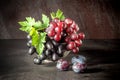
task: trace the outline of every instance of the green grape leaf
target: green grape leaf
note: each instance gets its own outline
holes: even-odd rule
[[[52,19],[54,19],[56,16],[57,15],[53,12],[50,14]]]
[[[63,13],[59,8],[56,13],[56,17],[59,18],[63,15]]]
[[[27,26],[27,21],[26,21],[17,22],[21,25],[19,26]]]
[[[65,16],[63,14],[60,18],[60,20],[64,20],[65,18]]]
[[[26,20],[28,23],[27,27],[28,26],[32,27],[35,23],[35,19],[31,17],[26,17]]]
[[[34,35],[36,31],[35,32],[35,28],[32,27],[30,32],[29,33],[30,36],[33,36]]]
[[[44,49],[44,44],[39,42],[36,48],[36,49],[38,53],[38,55],[41,55]]]
[[[44,28],[48,27],[49,23],[50,22],[49,17],[48,17],[44,14],[42,14],[42,19],[44,26],[42,27],[46,27]]]
[[[44,49],[44,44],[46,41],[46,32],[41,32],[39,35],[38,45],[36,47],[38,54],[41,55]]]
[[[21,27],[20,30],[24,31],[28,33],[31,31],[31,27],[35,24],[35,22],[34,18],[28,17],[26,17],[26,21],[17,22],[19,23]]]
[[[41,32],[40,35],[40,42],[45,43],[46,41],[46,34],[48,33],[44,32]]]
[[[52,19],[57,18],[61,19],[59,20],[64,20],[65,18],[65,16],[64,16],[62,11],[59,9],[58,9],[56,13],[53,12],[50,14]]]
[[[18,22],[21,26],[19,29],[22,31],[29,32],[31,29],[28,25],[27,21],[20,21],[22,22]]]
[[[34,30],[36,29],[32,27],[32,28],[29,34],[32,38],[32,44],[35,48],[37,46],[39,38],[39,35],[37,30]]]
[[[36,21],[33,26],[33,27],[37,29],[41,27],[42,25],[41,21]]]

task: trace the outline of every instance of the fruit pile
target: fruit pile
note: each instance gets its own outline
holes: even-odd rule
[[[57,62],[56,68],[60,71],[65,71],[70,69],[70,65],[71,66],[72,66],[72,70],[76,73],[84,72],[87,67],[86,62],[86,58],[84,56],[78,55],[79,56],[72,57],[71,63],[73,64],[71,65],[70,64],[69,61],[63,59],[59,59]]]
[[[85,36],[83,32],[78,33],[79,29],[78,25],[73,20],[69,18],[65,18],[62,11],[58,9],[58,11],[56,13],[52,12],[51,15],[51,19],[52,17],[51,23],[48,17],[46,15],[42,14],[42,22],[40,21],[35,22],[34,18],[28,17],[27,16],[26,21],[22,21],[18,23],[21,25],[20,31],[21,30],[27,32],[28,34],[27,38],[28,38],[27,46],[29,47],[28,53],[31,54],[35,53],[37,54],[37,58],[36,56],[33,61],[34,61],[35,64],[41,64],[42,61],[46,59],[52,59],[50,60],[55,61],[64,56],[64,52],[67,51],[72,51],[73,53],[77,53],[79,52],[79,48],[82,44],[82,40],[83,40]]]

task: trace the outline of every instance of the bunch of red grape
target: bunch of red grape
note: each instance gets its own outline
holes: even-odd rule
[[[53,20],[50,24],[48,28],[46,30],[47,34],[50,38],[51,39],[55,40],[56,42],[63,43],[67,43],[67,47],[66,45],[67,50],[70,50],[74,52],[75,53],[77,53],[79,51],[79,47],[82,45],[82,38],[83,40],[85,36],[84,33],[76,33],[79,31],[79,27],[78,26],[75,22],[76,21],[70,20],[72,19],[67,18],[64,20],[60,20],[57,18],[53,19]]]

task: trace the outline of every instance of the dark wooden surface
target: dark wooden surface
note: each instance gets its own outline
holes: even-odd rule
[[[27,54],[28,47],[27,49],[26,45],[27,40],[0,40],[0,80],[120,80],[119,76],[120,72],[120,51],[119,47],[120,43],[119,40],[84,40],[82,48],[81,46],[79,54],[85,56],[87,59],[88,68],[84,73],[76,74],[70,69],[71,70],[67,71],[60,72],[56,70],[55,63],[48,64],[38,65],[33,64],[33,57],[36,55],[31,56]],[[70,55],[65,58],[70,61],[71,59],[74,55]]]
[[[119,6],[120,4],[119,0],[0,0],[0,39],[22,39],[26,37],[26,34],[18,29],[20,27],[17,22],[25,19],[26,16],[30,16],[35,18],[37,20],[41,18],[41,14],[43,13],[49,15],[50,12],[55,11],[59,8],[60,9],[63,11],[66,17],[69,17],[76,21],[78,24],[80,28],[80,31],[84,32],[86,34],[86,38],[89,39],[120,39],[120,10]]]

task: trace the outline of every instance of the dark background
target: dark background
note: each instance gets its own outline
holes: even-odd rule
[[[120,70],[120,51],[119,47],[120,43],[119,38],[120,40],[120,13],[119,4],[120,6],[119,0],[0,0],[0,80],[57,80],[55,79],[64,80],[120,80],[119,78]],[[85,33],[86,35],[86,40],[84,40],[83,45],[80,49],[80,50],[79,54],[85,56],[87,59],[88,68],[84,73],[80,74],[76,74],[71,70],[63,72],[60,72],[56,70],[55,63],[46,65],[35,65],[33,62],[33,58],[37,55],[35,54],[32,56],[28,55],[28,49],[26,45],[27,40],[23,40],[26,38],[26,33],[19,30],[20,25],[19,27],[18,21],[20,21],[24,20],[26,16],[30,16],[35,18],[37,20],[41,18],[41,14],[43,13],[47,15],[49,15],[50,12],[58,10],[56,9],[61,9],[64,13],[66,17],[70,17],[77,22],[80,28],[80,31]],[[68,55],[69,61],[71,61],[71,57],[73,57],[73,55],[69,56]],[[8,40],[11,39],[13,40]]]
[[[23,32],[19,30],[19,26],[20,27],[17,22],[20,21],[24,20],[26,16],[30,16],[35,18],[37,20],[41,18],[41,14],[43,13],[47,15],[49,15],[50,12],[55,11],[58,9],[61,9],[64,13],[66,17],[69,17],[76,21],[78,24],[80,28],[80,31],[84,32],[86,35],[86,39],[120,39],[120,17],[119,0],[0,0],[0,39],[22,39],[26,38],[26,33]]]

